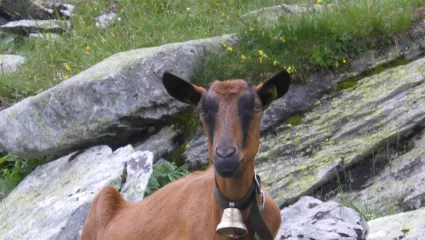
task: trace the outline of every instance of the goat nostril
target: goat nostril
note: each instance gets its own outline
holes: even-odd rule
[[[233,147],[217,147],[216,152],[217,155],[223,158],[226,158],[231,156],[236,152],[236,148],[232,146]]]

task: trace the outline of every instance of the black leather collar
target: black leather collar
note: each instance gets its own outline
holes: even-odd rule
[[[218,185],[216,179],[215,182],[215,196],[217,200],[224,209],[229,208],[236,208],[242,211],[243,210],[247,208],[252,202],[253,198],[255,198],[256,194],[260,194],[261,190],[261,182],[260,178],[257,173],[255,173],[252,185],[251,186],[247,193],[241,200],[237,201],[230,201],[225,198],[221,193]]]
[[[249,190],[245,196],[240,200],[235,202],[225,199],[221,193],[217,183],[215,179],[215,196],[217,200],[224,209],[229,208],[236,208],[242,211],[252,204],[251,210],[249,216],[249,218],[256,234],[258,234],[258,237],[263,240],[274,240],[273,235],[270,230],[265,223],[258,205],[256,195],[261,194],[263,198],[262,203],[264,208],[265,201],[265,197],[261,191],[261,180],[258,174],[256,172],[254,175],[254,180]]]

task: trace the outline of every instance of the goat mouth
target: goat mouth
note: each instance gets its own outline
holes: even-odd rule
[[[221,177],[226,178],[230,178],[234,176],[237,172],[239,169],[240,165],[240,161],[232,159],[227,160],[218,158],[219,159],[215,159],[214,164],[215,169],[216,171]]]

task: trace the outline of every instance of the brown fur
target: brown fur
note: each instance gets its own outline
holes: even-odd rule
[[[167,185],[142,201],[137,203],[125,202],[114,188],[106,187],[98,194],[91,207],[90,212],[83,229],[81,240],[121,240],[119,239],[134,240],[146,239],[150,240],[165,239],[175,239],[212,240],[227,239],[216,234],[216,228],[221,219],[223,209],[217,202],[214,195],[215,177],[222,193],[228,200],[239,200],[246,194],[253,181],[254,171],[254,159],[259,147],[261,111],[252,118],[249,130],[250,134],[245,148],[243,150],[241,144],[242,135],[237,113],[237,101],[242,95],[247,93],[247,84],[243,79],[223,82],[214,81],[208,92],[210,97],[217,98],[220,102],[214,136],[208,136],[213,138],[213,144],[209,143],[209,158],[212,162],[215,145],[221,137],[231,137],[235,143],[242,162],[237,174],[231,178],[223,178],[216,174],[214,168],[211,164],[207,170],[202,172],[196,172]],[[263,188],[266,198],[266,203],[263,215],[264,220],[275,237],[281,224],[281,218],[279,209],[267,192]],[[253,240],[253,229],[249,221],[249,214],[250,208],[243,211],[242,215],[249,232],[242,240]],[[202,120],[203,127],[207,130],[210,126]],[[205,92],[204,88],[196,87],[196,91]],[[257,96],[255,101],[260,102]],[[262,203],[259,197],[257,202]]]

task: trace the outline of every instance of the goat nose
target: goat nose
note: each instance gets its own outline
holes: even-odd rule
[[[217,147],[216,152],[217,155],[222,158],[227,158],[231,156],[236,152],[236,148],[232,146],[230,147],[224,146],[222,147]]]

